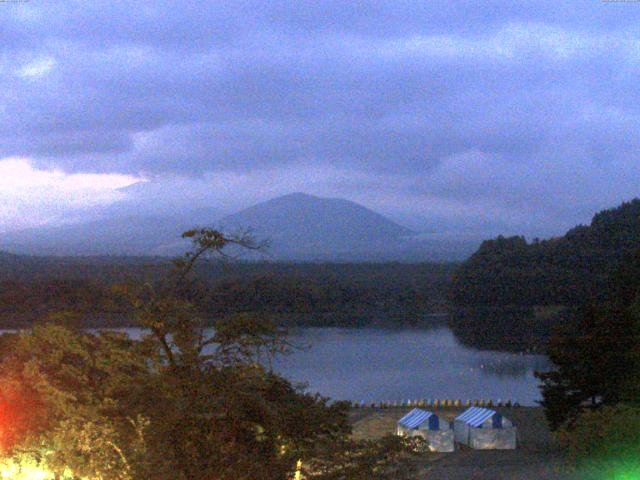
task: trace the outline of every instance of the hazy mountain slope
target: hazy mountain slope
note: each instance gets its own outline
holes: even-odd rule
[[[300,193],[295,193],[276,198],[256,205],[222,219],[219,225],[228,230],[251,228],[257,238],[268,239],[271,243],[271,252],[275,257],[312,258],[334,257],[347,254],[353,256],[378,250],[393,250],[393,244],[403,237],[414,233],[379,214],[358,204],[347,200],[322,198]]]
[[[336,261],[440,261],[465,259],[480,243],[461,238],[430,234],[420,235],[359,204],[343,199],[322,198],[301,193],[294,193],[269,200],[220,219],[219,211],[211,208],[189,209],[177,206],[173,209],[163,206],[157,214],[152,214],[149,206],[141,200],[123,202],[94,212],[90,221],[65,225],[34,228],[0,235],[0,249],[16,253],[38,255],[150,255],[171,256],[183,254],[190,245],[179,237],[185,230],[198,226],[212,226],[229,232],[251,229],[256,239],[270,242],[268,257],[278,260]]]
[[[199,211],[197,215],[190,211],[181,215],[151,216],[119,216],[102,218],[98,220],[55,227],[51,226],[11,232],[0,235],[0,248],[14,252],[43,255],[145,255],[152,254],[157,246],[174,241],[180,237],[181,233],[195,225],[203,225],[205,219],[210,218],[206,223],[211,225],[215,220],[214,213],[207,215]]]

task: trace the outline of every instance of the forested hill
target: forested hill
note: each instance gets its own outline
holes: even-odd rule
[[[478,251],[459,267],[454,276],[451,293],[452,301],[455,306],[542,305],[576,305],[588,298],[595,299],[606,294],[611,274],[640,247],[640,199],[635,199],[612,209],[603,211],[595,215],[589,226],[579,226],[569,231],[562,237],[541,241],[528,242],[522,237],[501,237],[483,242]]]

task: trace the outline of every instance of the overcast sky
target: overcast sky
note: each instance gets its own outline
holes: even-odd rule
[[[640,195],[640,2],[546,1],[323,1],[319,0],[269,1],[63,1],[31,0],[24,3],[0,2],[0,230],[90,216],[97,205],[145,203],[162,190],[166,205],[194,203],[228,211],[293,190],[355,200],[419,230],[420,225],[445,229],[485,228],[489,231],[543,236],[560,233],[599,210]],[[117,189],[141,180],[149,182],[143,188]]]

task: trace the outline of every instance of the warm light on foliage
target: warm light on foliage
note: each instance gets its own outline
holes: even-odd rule
[[[71,480],[74,478],[69,472],[58,477],[47,467],[44,461],[36,459],[31,455],[25,454],[21,454],[11,458],[7,458],[0,461],[0,480]]]
[[[178,480],[235,480],[243,477],[258,480],[286,480],[299,473],[310,479],[373,478],[399,480],[413,476],[412,466],[404,462],[411,450],[394,436],[379,442],[352,442],[347,402],[336,402],[307,392],[262,365],[292,348],[282,331],[269,320],[247,315],[217,319],[213,335],[188,299],[198,294],[191,273],[200,257],[226,258],[221,249],[226,244],[255,248],[246,237],[223,237],[218,231],[198,230],[184,235],[194,241],[194,249],[177,262],[167,278],[155,284],[130,284],[123,291],[135,312],[134,319],[147,333],[140,339],[130,339],[126,333],[110,331],[89,332],[73,325],[67,315],[57,316],[17,334],[0,335],[0,480],[145,480],[150,478]]]

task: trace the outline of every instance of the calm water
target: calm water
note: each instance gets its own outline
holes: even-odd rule
[[[540,398],[537,379],[533,375],[534,370],[544,370],[549,364],[544,356],[481,351],[461,346],[447,326],[430,329],[409,329],[393,330],[370,328],[359,329],[311,328],[297,330],[291,339],[311,346],[277,361],[274,368],[292,381],[309,383],[309,389],[333,398],[357,401],[395,401],[411,399],[511,399],[525,405],[532,405]]]
[[[273,368],[294,382],[307,382],[309,390],[336,399],[371,402],[417,399],[510,399],[525,405],[534,405],[539,398],[538,382],[533,375],[534,370],[544,370],[549,364],[543,355],[526,355],[476,350],[461,345],[446,326],[427,329],[391,329],[369,328],[353,329],[331,328],[302,328],[294,330],[290,338],[294,343],[308,345],[305,349],[278,359]],[[140,329],[125,329],[134,339],[140,336]]]

